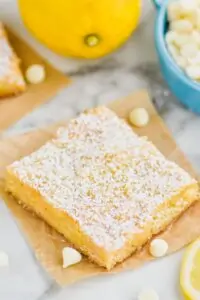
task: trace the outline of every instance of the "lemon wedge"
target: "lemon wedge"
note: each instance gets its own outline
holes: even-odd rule
[[[181,269],[180,278],[180,283],[184,294],[188,300],[200,300],[200,239],[198,239],[194,242],[187,248],[183,258]]]

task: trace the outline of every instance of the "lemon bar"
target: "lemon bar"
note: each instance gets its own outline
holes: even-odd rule
[[[17,56],[9,43],[6,32],[2,23],[0,21],[0,97],[4,97],[19,93],[20,92],[24,91],[26,86],[22,73],[19,66],[20,65],[19,60]]]
[[[197,182],[185,171],[173,162],[166,159],[156,148],[152,143],[145,138],[137,136],[124,120],[120,119],[110,109],[103,107],[99,107],[83,113],[78,117],[70,121],[67,126],[60,129],[54,139],[48,142],[38,150],[7,167],[6,188],[21,203],[36,213],[70,241],[76,249],[86,255],[93,261],[109,270],[117,263],[124,260],[148,241],[153,235],[163,230],[196,200],[198,189]]]

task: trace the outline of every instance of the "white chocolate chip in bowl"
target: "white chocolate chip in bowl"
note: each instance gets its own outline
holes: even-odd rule
[[[43,65],[36,64],[32,64],[34,65],[29,66],[26,71],[25,76],[27,81],[32,84],[38,84],[44,81],[46,76],[46,74],[45,69]]]
[[[200,28],[200,9],[198,9],[197,12],[197,18],[196,23],[196,27],[199,32]]]
[[[183,69],[185,69],[188,65],[188,60],[185,58],[181,56],[180,56],[175,59],[175,60],[178,66],[182,68]]]
[[[172,57],[176,60],[176,58],[180,56],[179,50],[176,46],[172,44],[168,44],[167,47]]]
[[[197,44],[199,47],[200,45],[200,32],[196,30],[195,29],[192,33],[192,35],[190,35],[191,38],[193,42]],[[200,19],[200,16],[199,17]],[[189,40],[190,42],[190,39]]]
[[[180,8],[183,13],[186,12],[184,13],[188,13],[195,10],[197,5],[197,1],[195,0],[180,0]]]
[[[82,260],[82,256],[78,251],[73,248],[69,247],[65,247],[65,249],[64,247],[62,251],[63,261],[63,268],[66,268],[70,266],[78,263]]]
[[[191,65],[186,68],[186,73],[191,79],[195,80],[199,80],[200,78],[200,65]]]
[[[173,21],[179,19],[181,16],[181,6],[179,2],[177,1],[172,1],[174,2],[170,2],[168,6],[168,17],[170,21]]]
[[[179,36],[177,33],[178,32],[172,31],[168,31],[166,34],[165,38],[168,45],[169,44],[176,44],[176,42]]]
[[[198,45],[194,43],[189,43],[191,44],[186,44],[182,46],[184,47],[181,47],[180,52],[181,55],[187,59],[195,57],[198,55],[199,51]]]
[[[196,55],[198,56],[193,57],[188,59],[188,66],[197,66],[197,64],[200,68],[200,52]]]
[[[150,244],[149,251],[152,256],[156,258],[162,257],[166,255],[168,250],[168,244],[165,240],[161,239],[156,239],[152,240]]]
[[[183,19],[184,20],[180,20],[172,21],[170,24],[170,29],[173,31],[185,33],[189,33],[192,32],[193,29],[193,25],[191,21]]]
[[[180,48],[185,45],[191,42],[191,43],[194,42],[194,39],[192,35],[187,33],[183,33],[177,34],[179,33],[175,32],[176,38],[174,42],[174,46],[175,45],[179,48]]]
[[[129,120],[131,124],[137,127],[142,127],[146,126],[149,122],[149,116],[148,111],[144,108],[136,108],[131,111],[129,116]]]

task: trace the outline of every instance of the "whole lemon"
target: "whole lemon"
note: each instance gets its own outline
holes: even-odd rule
[[[22,18],[26,26],[33,34],[38,39],[49,48],[58,53],[67,56],[73,56],[83,58],[95,58],[103,56],[111,52],[125,42],[137,26],[139,20],[141,8],[141,4],[140,0],[19,0],[19,6]]]

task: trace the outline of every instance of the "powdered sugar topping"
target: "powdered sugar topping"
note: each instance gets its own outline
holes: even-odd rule
[[[10,71],[10,58],[12,54],[12,52],[10,48],[7,43],[7,41],[3,38],[1,39],[0,40],[0,78],[4,78],[4,77],[9,75]]]
[[[6,82],[15,82],[15,83],[20,85],[24,85],[24,81],[23,78],[19,72],[19,75],[16,66],[18,64],[18,60],[8,42],[3,25],[0,22],[0,80],[6,80]]]
[[[152,219],[152,214],[157,206],[178,193],[185,186],[195,182],[188,174],[174,163],[167,160],[147,139],[138,137],[126,123],[105,107],[101,107],[82,114],[76,119],[69,122],[68,126],[59,130],[56,139],[49,142],[37,151],[19,161],[14,163],[11,168],[21,181],[39,191],[43,197],[55,207],[65,211],[80,224],[81,229],[94,240],[94,242],[108,250],[114,250],[120,248],[125,242],[130,234],[140,232],[145,223]]]

